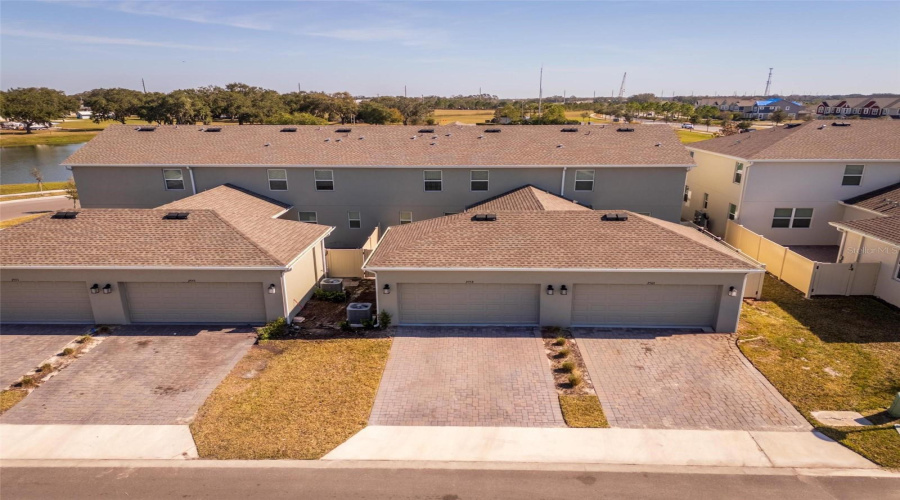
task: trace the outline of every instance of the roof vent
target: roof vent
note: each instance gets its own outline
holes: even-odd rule
[[[282,132],[297,132],[297,127],[286,127],[279,130]]]
[[[659,142],[657,142],[656,144],[655,142],[655,147],[659,147],[663,144]]]
[[[483,222],[490,221],[494,221],[498,220],[496,214],[476,214],[470,219],[473,221]]]
[[[601,221],[627,221],[629,217],[625,214],[619,213],[608,213],[601,216]]]
[[[578,132],[578,128],[570,127],[572,128],[563,128],[560,130],[561,132],[570,133],[574,133]]]
[[[821,130],[827,127],[824,124],[817,127],[817,130]]]
[[[51,216],[51,218],[56,219],[75,219],[79,212],[75,211],[60,211]]]
[[[487,129],[486,128],[485,133],[500,133],[502,129],[496,128],[492,128],[491,129]]]
[[[140,126],[135,128],[136,131],[143,132],[151,132],[155,131],[157,127],[153,126]]]
[[[338,142],[341,142],[341,138],[338,138],[334,141]]]
[[[351,128],[339,128],[334,131],[337,133],[349,133],[351,132]]]
[[[424,128],[418,130],[418,133],[433,133],[436,131],[432,128]]]
[[[184,220],[188,218],[189,212],[170,212],[163,216],[163,219],[170,220]]]
[[[848,127],[852,125],[849,123],[843,122],[837,123],[839,122],[835,122],[831,124],[834,127]]]
[[[485,138],[484,137],[484,135],[480,135],[476,138],[481,139]]]
[[[562,148],[564,147],[563,144],[557,144],[556,148],[557,147],[558,148]]]
[[[331,139],[330,138],[326,138],[325,137],[324,142],[330,142]]]
[[[435,142],[431,142],[431,143],[429,144],[433,146],[437,144]]]
[[[617,132],[633,132],[636,130],[633,128],[627,128],[623,127],[621,128],[617,128]]]
[[[450,137],[452,134],[450,133],[445,134],[446,137]]]
[[[223,127],[208,127],[203,130],[206,132],[221,132],[222,128]]]
[[[360,136],[359,139],[360,140],[364,140],[365,138],[364,136]]]
[[[797,127],[801,125],[800,123],[796,123],[792,124],[789,124],[785,125],[784,129],[791,129]]]

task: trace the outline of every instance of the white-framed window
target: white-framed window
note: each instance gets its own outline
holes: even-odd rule
[[[401,225],[406,224],[413,222],[413,215],[411,211],[401,211],[399,215],[399,220]]]
[[[775,208],[772,223],[772,228],[810,228],[813,212],[813,208]]]
[[[470,170],[470,191],[489,191],[489,170]]]
[[[313,223],[317,223],[317,213],[313,211],[314,212],[298,212],[298,219],[300,222]]]
[[[357,211],[348,211],[348,225],[350,229],[357,229],[361,228],[361,212]]]
[[[733,183],[740,184],[742,181],[744,166],[744,164],[740,162],[735,162],[735,168],[733,178]]]
[[[270,191],[284,191],[288,190],[288,183],[285,169],[268,169],[267,171],[269,186]]]
[[[684,188],[683,197],[683,201],[686,206],[689,204],[691,197],[691,192],[689,186],[690,185],[685,185]]]
[[[442,170],[423,170],[424,190],[427,192],[438,192],[442,191]]]
[[[314,174],[316,190],[319,191],[334,191],[334,181],[333,170],[315,170]]]
[[[708,193],[704,193],[703,198],[702,208],[704,209],[708,209],[709,201],[709,195]]]
[[[185,188],[183,174],[181,169],[164,169],[163,171],[166,190],[184,190]]]
[[[574,191],[593,191],[595,175],[595,170],[576,170],[575,175],[575,182]]]
[[[846,165],[842,181],[842,186],[860,186],[864,169],[864,165]]]
[[[730,220],[736,220],[737,206],[734,204],[729,203],[728,210],[728,214],[727,218]]]

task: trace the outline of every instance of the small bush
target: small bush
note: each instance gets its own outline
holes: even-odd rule
[[[260,340],[267,340],[280,338],[285,336],[287,332],[287,323],[284,317],[279,317],[279,318],[266,324],[266,325],[257,329],[258,334],[257,337]]]
[[[33,377],[29,376],[24,376],[21,380],[19,384],[21,388],[31,388],[36,386],[36,383]]]
[[[391,325],[392,319],[392,315],[385,310],[381,310],[383,311],[379,314],[379,318],[378,322],[381,329],[387,329]]]
[[[348,320],[344,320],[339,323],[339,328],[343,331],[347,332],[352,331],[352,329],[351,325]]]
[[[579,371],[575,370],[569,374],[568,379],[569,384],[573,387],[580,385],[583,381],[582,375]]]
[[[566,361],[561,364],[561,369],[565,372],[570,373],[574,373],[576,368],[576,364],[572,361]]]
[[[46,363],[42,365],[41,365],[38,371],[42,373],[48,373],[52,371],[53,369],[52,365],[50,363]]]
[[[64,350],[63,348],[62,354],[65,356],[70,356],[74,354],[75,353],[75,349],[71,348],[65,348]]]
[[[337,303],[346,302],[347,296],[345,292],[330,292],[319,288],[314,291],[314,298],[318,300],[333,302]]]
[[[78,340],[79,343],[81,344],[85,344],[91,341],[92,337],[89,335],[82,335]]]
[[[558,346],[562,346],[566,344],[566,338],[563,336],[559,336],[554,340],[553,345]]]
[[[567,357],[571,354],[571,350],[568,348],[563,348],[558,351],[558,357],[562,358],[566,358]]]
[[[106,325],[102,325],[97,329],[97,333],[102,334],[107,334],[111,332],[111,328],[110,327]]]
[[[370,330],[374,328],[374,321],[371,319],[365,319],[361,322],[363,329],[368,330]]]

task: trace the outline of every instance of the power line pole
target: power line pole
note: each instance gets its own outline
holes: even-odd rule
[[[542,81],[543,67],[542,64],[540,69],[539,90],[539,108],[538,112],[539,116],[542,115]]]
[[[620,101],[624,96],[625,90],[625,83],[627,75],[627,71],[623,74],[623,78],[620,87],[618,97]]]
[[[765,97],[769,96],[772,78],[773,68],[770,67],[769,70],[768,77],[765,89],[764,96]]]
[[[408,86],[404,85],[404,96],[406,99],[407,95],[407,87]]]
[[[145,94],[147,93],[146,88],[145,82],[143,78],[142,79],[142,83],[143,91]]]

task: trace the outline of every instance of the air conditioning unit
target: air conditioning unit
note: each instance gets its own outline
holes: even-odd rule
[[[347,320],[352,325],[362,325],[364,320],[372,320],[372,303],[350,303],[347,307]]]
[[[343,279],[339,278],[323,278],[320,282],[320,287],[323,291],[330,292],[343,292]]]
[[[709,225],[709,216],[705,211],[701,210],[696,210],[693,219],[693,223],[698,226],[703,227],[701,228],[707,229]]]

